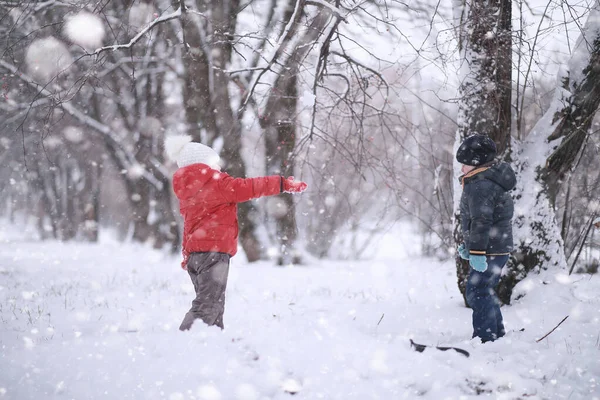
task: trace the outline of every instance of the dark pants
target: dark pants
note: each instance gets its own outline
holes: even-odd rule
[[[500,302],[495,292],[495,289],[499,282],[502,269],[508,260],[508,255],[501,256],[487,256],[488,269],[484,272],[479,272],[471,269],[468,279],[466,289],[466,298],[468,305],[472,308],[473,312],[472,322],[474,331],[472,337],[479,337],[484,342],[493,341],[505,335],[505,331],[500,306]]]
[[[230,256],[228,254],[213,252],[203,252],[201,253],[192,253],[189,258],[187,265],[187,269],[195,289],[196,297],[192,302],[192,306],[185,316],[179,328],[181,330],[189,330],[196,319],[200,319],[209,326],[216,325],[223,329],[223,319],[225,299],[225,294],[228,276]]]

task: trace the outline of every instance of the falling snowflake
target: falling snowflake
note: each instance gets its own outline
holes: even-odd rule
[[[67,17],[63,32],[67,38],[75,44],[80,46],[89,51],[94,50],[102,46],[103,40],[105,36],[105,29],[102,20],[96,15],[86,12],[81,12],[75,15]]]

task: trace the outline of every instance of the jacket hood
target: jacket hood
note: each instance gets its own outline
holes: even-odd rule
[[[472,176],[464,176],[464,183],[473,182],[480,179],[487,179],[494,182],[500,186],[506,191],[509,191],[515,188],[516,184],[516,176],[514,171],[508,163],[504,162],[500,162]]]
[[[179,168],[175,173],[173,177],[173,188],[175,193],[180,200],[192,196],[208,182],[213,179],[218,178],[221,173],[220,171],[212,168],[205,164],[197,163],[185,167]]]

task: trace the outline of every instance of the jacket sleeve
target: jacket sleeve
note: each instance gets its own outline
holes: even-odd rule
[[[477,255],[485,255],[489,240],[490,232],[492,228],[496,193],[485,181],[481,181],[469,188],[470,192],[468,198],[468,205],[470,216],[469,243],[467,244],[470,254]]]
[[[250,178],[233,178],[227,175],[219,183],[219,188],[222,195],[227,202],[236,203],[244,202],[256,198],[281,194],[282,178],[279,176],[273,176]]]

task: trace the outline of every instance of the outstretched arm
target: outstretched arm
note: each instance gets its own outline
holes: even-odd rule
[[[221,192],[227,201],[236,203],[243,202],[256,198],[267,196],[276,195],[283,192],[292,193],[301,192],[305,190],[307,186],[305,182],[294,181],[293,177],[285,179],[280,176],[271,176],[252,178],[233,178],[228,176],[221,180],[220,185]]]
[[[226,175],[219,183],[220,192],[227,202],[236,203],[244,202],[256,198],[275,195],[281,193],[282,189],[281,176],[271,176],[251,178],[234,178]]]

